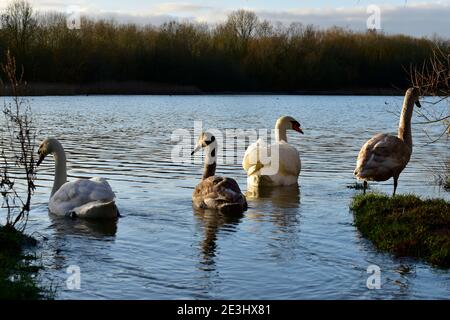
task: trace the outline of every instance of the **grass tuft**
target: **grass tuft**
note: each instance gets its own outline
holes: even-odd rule
[[[32,256],[23,254],[23,248],[27,246],[35,246],[37,243],[35,239],[23,234],[12,227],[6,226],[0,226],[0,300],[37,299],[51,298],[51,294],[37,285],[35,276],[41,267],[30,264],[36,259]]]
[[[364,195],[360,194],[354,197],[350,207],[355,217],[355,223],[362,235],[372,241],[377,248],[391,252],[398,256],[408,256],[420,258],[434,265],[446,268],[450,268],[450,203],[442,199],[429,199],[423,200],[415,195],[399,195],[392,197],[382,194],[371,193]]]

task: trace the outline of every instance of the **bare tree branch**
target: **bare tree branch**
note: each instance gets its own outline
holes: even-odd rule
[[[437,139],[429,137],[433,143],[445,136],[445,132],[450,135],[449,121],[450,117],[450,47],[446,48],[436,45],[429,60],[423,63],[422,66],[410,67],[409,75],[411,84],[415,87],[419,88],[422,96],[433,97],[428,101],[423,101],[425,105],[438,107],[440,109],[426,108],[417,111],[418,116],[424,120],[415,124],[423,124],[427,125],[443,123],[444,129]]]
[[[17,77],[17,66],[14,58],[7,50],[6,60],[5,64],[2,64],[1,68],[7,80],[7,84],[2,82],[4,89],[8,89],[11,93],[9,101],[5,98],[3,110],[5,125],[2,131],[1,144],[1,151],[2,165],[0,168],[0,193],[3,199],[2,209],[6,209],[6,224],[15,227],[20,223],[22,228],[25,228],[31,204],[31,198],[34,193],[35,187],[34,183],[36,170],[34,155],[34,151],[36,132],[33,126],[31,109],[27,102],[22,96],[26,84],[23,80],[23,68],[21,68],[20,75]],[[23,177],[26,182],[24,187],[22,182],[16,183],[16,175],[18,180]],[[14,173],[14,177],[10,174]]]

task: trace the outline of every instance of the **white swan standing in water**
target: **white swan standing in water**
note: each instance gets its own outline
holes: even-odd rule
[[[365,143],[362,147],[358,155],[356,167],[353,174],[359,179],[364,180],[364,194],[367,187],[367,181],[385,181],[393,177],[394,181],[394,185],[393,196],[396,192],[398,179],[400,174],[409,162],[412,152],[411,118],[413,113],[414,104],[421,108],[419,100],[419,90],[416,88],[409,88],[405,94],[398,130],[398,135],[394,136],[389,134],[377,134]]]
[[[247,209],[247,204],[245,196],[242,193],[237,182],[231,178],[215,176],[217,153],[217,142],[214,136],[210,132],[205,132],[200,135],[196,146],[194,150],[191,154],[192,155],[202,148],[206,148],[205,166],[204,173],[201,181],[196,187],[193,193],[192,198],[194,208],[199,209],[209,209],[218,210],[223,213],[241,213]]]
[[[298,150],[287,142],[287,130],[293,130],[303,134],[300,124],[297,120],[289,116],[282,116],[277,121],[275,126],[276,136],[276,143],[268,147],[264,143],[261,139],[250,145],[245,152],[242,165],[247,174],[247,180],[248,188],[256,187],[285,186],[298,185],[298,179],[301,169],[301,162]],[[261,159],[261,155],[267,155],[267,162]],[[276,164],[271,160],[278,160]],[[275,154],[278,153],[278,158]]]
[[[47,155],[52,154],[55,160],[55,171],[54,182],[49,202],[49,211],[55,215],[75,217],[90,219],[116,219],[119,215],[115,202],[115,195],[107,181],[103,178],[77,179],[67,183],[66,158],[64,150],[60,142],[53,138],[47,138],[40,144],[38,152],[39,156],[38,167]]]

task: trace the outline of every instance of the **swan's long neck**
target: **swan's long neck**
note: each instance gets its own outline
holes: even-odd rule
[[[55,171],[54,182],[51,194],[51,197],[58,191],[61,186],[67,182],[66,156],[63,147],[58,143],[53,146],[54,151],[53,154],[55,162]]]
[[[412,141],[411,124],[411,120],[413,112],[414,104],[415,102],[411,95],[405,95],[401,114],[400,119],[398,131],[398,138],[402,140],[412,149]]]
[[[211,176],[215,175],[216,168],[217,154],[217,143],[218,142],[214,141],[208,145],[205,149],[206,149],[205,163],[203,177],[201,178],[205,179]]]
[[[287,142],[287,131],[285,127],[281,123],[277,122],[275,126],[275,131],[276,141],[279,142],[282,140],[286,142]]]

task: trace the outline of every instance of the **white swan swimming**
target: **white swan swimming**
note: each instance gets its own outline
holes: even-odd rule
[[[285,186],[289,186],[298,184],[298,178],[301,168],[301,162],[299,154],[296,148],[291,145],[287,142],[287,130],[294,130],[303,134],[300,124],[297,120],[289,116],[282,116],[277,121],[275,126],[276,136],[276,143],[268,146],[260,139],[248,147],[244,155],[242,165],[247,174],[247,180],[248,188],[256,187]],[[262,159],[263,155],[267,155],[266,159]]]
[[[115,202],[115,195],[107,181],[103,178],[77,179],[67,183],[66,158],[64,150],[60,142],[53,138],[47,138],[40,144],[38,152],[39,156],[38,167],[47,155],[52,154],[55,160],[55,171],[54,182],[49,202],[49,211],[55,215],[75,217],[90,219],[116,219],[119,215]]]
[[[353,174],[359,179],[364,180],[364,194],[367,187],[367,181],[385,181],[393,177],[394,181],[394,186],[393,195],[395,195],[399,176],[410,160],[413,146],[411,128],[411,120],[413,112],[414,104],[421,108],[419,100],[419,89],[415,88],[409,88],[405,94],[398,130],[398,135],[394,136],[389,134],[377,134],[365,143],[362,147],[358,155],[356,167]]]
[[[205,164],[204,173],[202,179],[198,184],[193,192],[192,199],[194,208],[199,209],[210,209],[217,210],[223,213],[241,213],[247,210],[247,202],[245,197],[242,193],[237,182],[234,179],[215,175],[217,154],[217,142],[214,136],[208,132],[203,132],[199,137],[197,144],[194,150],[191,154],[192,155],[202,148],[206,148]]]

